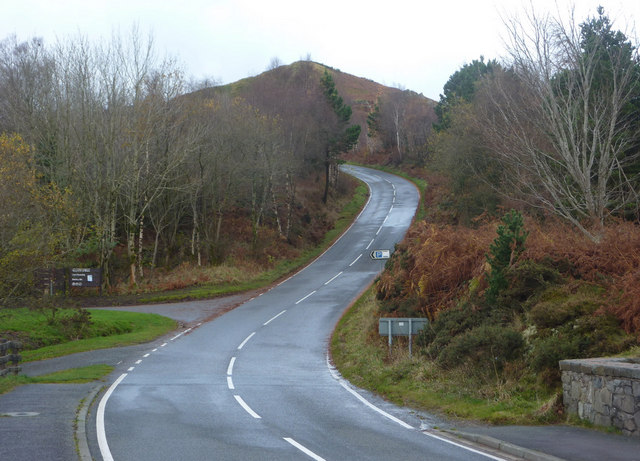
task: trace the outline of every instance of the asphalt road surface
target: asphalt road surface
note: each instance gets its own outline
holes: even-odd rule
[[[404,236],[418,204],[418,193],[413,185],[403,179],[377,171],[349,166],[345,170],[365,181],[370,186],[371,198],[360,216],[344,236],[315,262],[280,285],[213,320],[183,331],[171,340],[148,351],[119,377],[101,397],[95,414],[96,459],[139,460],[361,460],[394,459],[447,460],[500,459],[441,439],[422,431],[428,423],[355,389],[342,379],[331,366],[327,353],[330,335],[344,310],[367,287],[382,268],[382,262],[370,258],[371,250],[390,249]]]

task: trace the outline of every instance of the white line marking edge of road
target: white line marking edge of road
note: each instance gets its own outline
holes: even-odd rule
[[[385,417],[407,429],[416,430],[416,428],[390,414],[376,406],[370,402],[349,386],[348,382],[341,376],[337,370],[331,363],[327,353],[326,360],[327,366],[333,378],[337,380],[340,385],[364,404],[368,407]],[[472,448],[448,439],[436,435],[428,432],[420,431],[425,435],[478,454],[497,461],[505,461],[504,459],[492,455]]]
[[[111,385],[101,400],[99,404],[96,416],[96,430],[100,452],[104,461],[114,461],[108,445],[105,428],[104,417],[106,405],[109,398],[115,389],[128,374],[124,373]]]

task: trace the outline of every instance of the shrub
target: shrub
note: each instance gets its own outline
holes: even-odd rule
[[[528,233],[522,229],[524,221],[522,214],[514,210],[512,210],[501,219],[503,224],[498,226],[497,231],[498,236],[489,247],[489,253],[485,256],[491,268],[488,278],[489,287],[486,293],[486,298],[489,303],[494,304],[499,293],[505,289],[508,285],[506,274],[507,269],[513,265],[524,250],[524,246]]]
[[[466,362],[471,362],[482,367],[483,364],[498,371],[502,369],[505,363],[520,356],[524,342],[522,335],[511,327],[484,324],[455,337],[442,351],[438,356],[437,361],[442,366],[451,368]]]
[[[477,306],[470,302],[467,302],[459,306],[442,312],[434,322],[429,323],[427,327],[420,331],[416,339],[416,344],[424,349],[425,353],[435,359],[442,351],[456,336],[476,327],[481,325],[487,315],[482,311],[481,307]]]

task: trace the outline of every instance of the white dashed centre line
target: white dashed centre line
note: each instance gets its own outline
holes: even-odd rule
[[[234,395],[234,397],[238,403],[242,406],[242,408],[254,418],[257,419],[261,419],[261,417],[249,407],[239,395]]]
[[[265,326],[267,325],[277,318],[282,315],[286,312],[286,309],[285,309],[273,317],[263,324],[263,326]]]
[[[350,265],[349,263],[349,267],[353,266],[362,256],[362,254],[360,254]]]
[[[324,459],[305,447],[294,440],[290,438],[284,437],[283,439],[299,450],[306,454],[308,456],[317,461],[325,461]]]
[[[235,389],[232,378],[231,376],[227,376],[228,389],[233,390]]]
[[[367,245],[366,249],[368,250],[371,246],[373,243],[375,239],[371,239],[370,243]]]
[[[323,284],[325,285],[325,286],[329,284],[337,278],[344,272],[342,271],[341,271],[332,278]]]
[[[249,340],[257,333],[253,332],[238,346],[238,348],[236,349],[240,350],[244,347]]]
[[[300,303],[308,298],[315,293],[316,293],[316,290],[313,291],[302,298],[295,303],[296,305]]]
[[[232,357],[228,366],[227,373],[227,375],[231,376],[233,373],[233,369],[236,358],[237,357]]]

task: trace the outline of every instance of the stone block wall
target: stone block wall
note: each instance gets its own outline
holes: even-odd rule
[[[559,361],[562,374],[563,394],[563,402],[566,411],[599,426],[612,426],[618,428],[625,434],[640,437],[640,359],[612,358],[599,358],[595,359],[569,360]]]

